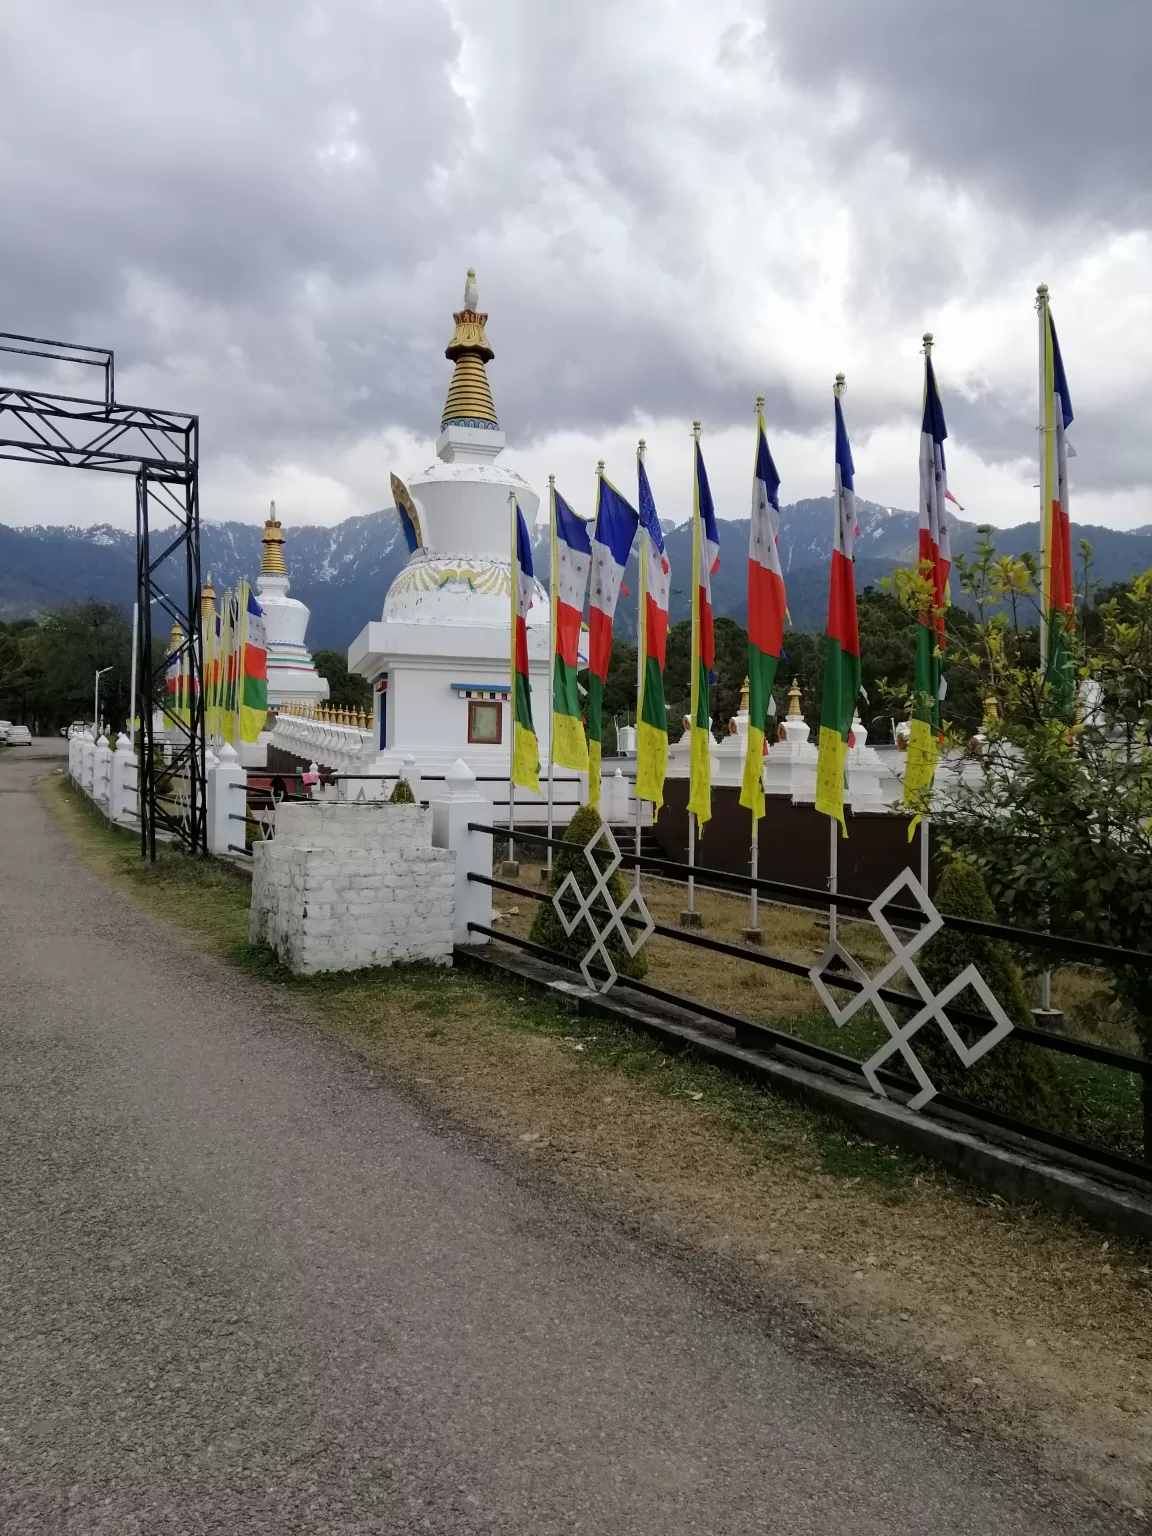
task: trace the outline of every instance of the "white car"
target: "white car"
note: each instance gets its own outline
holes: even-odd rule
[[[0,745],[7,741],[9,733],[12,728],[12,722],[5,720],[0,720]]]
[[[31,745],[32,737],[28,728],[23,725],[12,725],[7,736],[7,742],[8,746],[21,745]]]

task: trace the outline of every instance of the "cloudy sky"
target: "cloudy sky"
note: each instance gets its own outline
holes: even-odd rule
[[[755,395],[763,393],[785,501],[829,490],[831,382],[842,369],[861,496],[914,507],[923,330],[931,330],[949,427],[951,485],[971,517],[1006,524],[1035,517],[1036,282],[1049,283],[1076,411],[1073,516],[1084,523],[1151,524],[1152,110],[1146,79],[1152,8],[1143,0],[967,0],[961,7],[901,0],[359,0],[200,0],[189,6],[149,0],[6,0],[1,8],[0,323],[13,330],[115,347],[120,399],[200,414],[204,517],[260,519],[273,495],[286,522],[331,522],[388,503],[388,470],[406,475],[429,462],[451,368],[443,356],[468,265],[475,265],[496,359],[488,371],[511,458],[541,489],[550,470],[577,508],[590,512],[596,459],[625,487],[641,432],[661,515],[682,518],[690,508],[690,420],[699,416],[720,515],[747,515]],[[130,521],[131,488],[90,475],[0,465],[0,522]]]

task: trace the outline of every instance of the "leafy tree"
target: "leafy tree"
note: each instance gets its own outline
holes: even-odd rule
[[[938,1089],[987,1105],[992,1109],[1057,1130],[1071,1130],[1071,1107],[1048,1051],[1007,1038],[971,1067],[966,1069],[935,1022],[928,1023],[914,1037],[914,1050]],[[1004,941],[945,928],[928,941],[917,960],[918,969],[936,993],[973,963],[1012,1022],[1030,1025],[1032,1019],[1021,973]],[[978,867],[968,859],[956,858],[947,867],[936,892],[936,904],[943,913],[990,922],[996,921],[996,912]],[[957,1008],[983,1014],[986,1010],[978,995],[969,987],[954,1000]],[[976,1026],[954,1021],[954,1026],[969,1047],[984,1033]]]
[[[337,650],[321,649],[313,655],[317,673],[328,681],[330,691],[329,702],[335,707],[362,709],[371,714],[373,706],[371,685],[362,677],[349,671],[345,655]]]
[[[933,813],[951,848],[963,852],[982,873],[994,904],[1009,923],[1067,933],[1105,944],[1152,952],[1152,570],[1137,578],[1122,595],[1108,596],[1071,638],[1082,707],[1076,720],[1061,719],[1039,665],[1035,561],[998,557],[987,535],[971,562],[961,564],[961,577],[976,614],[968,660],[981,696],[997,698],[999,718],[989,723],[979,776],[968,775]],[[1121,967],[1114,975],[1115,992],[1135,1011],[1146,1050],[1152,1048],[1152,971]]]
[[[96,669],[111,668],[100,681],[101,715],[115,728],[126,722],[129,706],[131,651],[131,625],[125,612],[115,605],[93,602],[76,602],[42,618],[0,626],[0,715],[28,723],[41,732],[50,732],[77,718],[91,718]]]

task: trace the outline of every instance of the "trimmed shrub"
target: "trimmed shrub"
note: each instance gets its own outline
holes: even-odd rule
[[[594,889],[594,879],[584,850],[601,825],[600,813],[586,805],[576,811],[563,834],[564,847],[553,850],[553,865],[549,886],[550,893],[555,894],[570,872],[574,874],[582,892],[587,896]],[[530,934],[531,940],[578,960],[586,954],[593,941],[586,921],[568,936],[550,900],[538,905]],[[643,949],[634,958],[629,953],[615,931],[607,947],[619,975],[640,979],[646,973],[647,959]],[[609,878],[608,887],[613,901],[617,906],[624,900],[627,890],[622,874],[618,870]],[[608,916],[602,898],[597,898],[591,909],[599,930],[603,928]],[[610,862],[610,850],[601,846],[594,854],[602,871]],[[571,919],[577,910],[575,900],[569,896],[564,908]]]
[[[389,803],[396,804],[415,804],[415,799],[411,787],[406,779],[399,778],[389,798]]]
[[[1067,1090],[1048,1051],[1007,1038],[970,1068],[964,1066],[934,1020],[919,1030],[911,1043],[937,1089],[1053,1130],[1070,1130],[1074,1119]],[[915,963],[930,986],[937,992],[973,963],[1007,1015],[1017,1024],[1031,1025],[1033,1021],[1021,973],[1004,941],[944,928],[917,954]],[[975,865],[959,857],[948,866],[940,881],[934,902],[942,913],[991,922],[998,920],[982,875]],[[985,1007],[975,990],[967,988],[954,999],[954,1006],[984,1015]],[[982,1036],[983,1030],[952,1018],[954,1028],[969,1047]]]

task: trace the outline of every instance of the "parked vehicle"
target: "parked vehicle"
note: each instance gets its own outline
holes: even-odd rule
[[[7,741],[10,732],[12,728],[12,722],[5,720],[0,720],[0,745]]]
[[[7,736],[7,742],[8,746],[21,745],[31,745],[32,737],[28,727],[21,725],[12,725]]]

